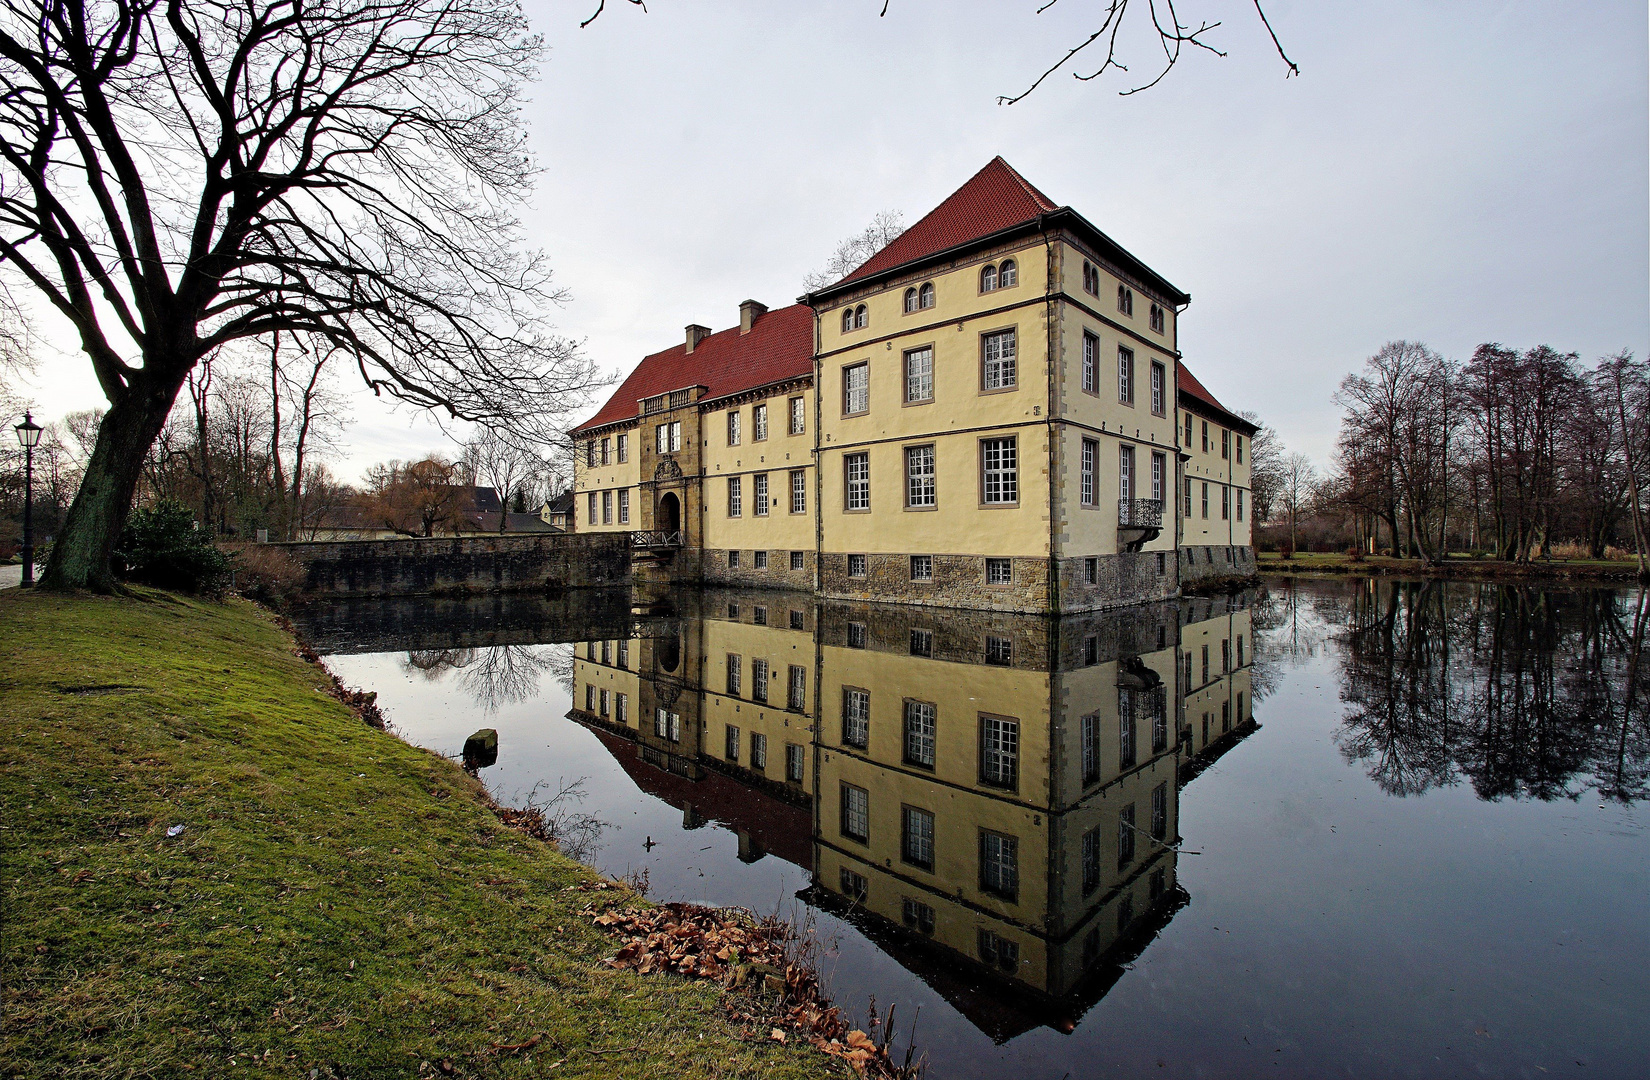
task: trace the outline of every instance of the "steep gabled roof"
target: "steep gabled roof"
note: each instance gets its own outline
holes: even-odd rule
[[[1221,420],[1234,428],[1246,428],[1251,435],[1259,427],[1246,420],[1220,403],[1201,383],[1190,371],[1183,361],[1177,365],[1177,389],[1183,403],[1200,404],[1207,410],[1212,410],[1215,418]]]
[[[703,338],[689,355],[684,342],[646,357],[591,419],[573,430],[572,434],[638,416],[638,400],[691,386],[707,387],[703,399],[718,398],[813,373],[814,332],[813,309],[800,304],[762,313],[744,335],[737,326]]]
[[[1028,222],[1057,208],[1056,204],[1027,181],[1001,157],[997,156],[947,199],[858,268],[842,279],[842,283],[852,282]]]

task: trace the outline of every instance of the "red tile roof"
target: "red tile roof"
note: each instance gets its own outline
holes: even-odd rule
[[[638,400],[699,384],[707,388],[703,399],[718,398],[812,373],[814,342],[814,314],[811,308],[798,304],[760,314],[748,334],[741,334],[738,326],[702,338],[692,354],[686,353],[685,342],[645,357],[594,416],[574,430],[572,434],[639,415]]]
[[[1179,393],[1212,408],[1226,417],[1254,427],[1237,414],[1220,403],[1201,383],[1190,371],[1182,361],[1177,366],[1177,388]]]
[[[1038,215],[1057,209],[1057,205],[1014,170],[1001,156],[997,156],[946,200],[842,280],[845,284],[1035,219]]]

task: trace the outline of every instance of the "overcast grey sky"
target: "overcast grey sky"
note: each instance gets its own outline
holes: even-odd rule
[[[747,296],[777,306],[798,296],[803,275],[881,209],[900,209],[912,223],[999,152],[1055,201],[1073,206],[1194,298],[1181,323],[1181,347],[1194,372],[1233,410],[1256,409],[1292,446],[1327,464],[1336,436],[1335,385],[1386,340],[1407,336],[1462,360],[1483,340],[1575,350],[1588,360],[1627,346],[1642,356],[1650,346],[1650,92],[1645,2],[1268,2],[1268,16],[1303,75],[1289,80],[1248,0],[1180,0],[1181,18],[1225,20],[1207,39],[1230,55],[1189,54],[1159,87],[1129,98],[1116,95],[1152,58],[1133,47],[1134,73],[1083,84],[1058,75],[1018,106],[999,106],[1093,27],[1102,0],[1065,0],[1038,16],[1038,0],[890,0],[841,0],[828,4],[648,0],[648,12],[616,0],[588,30],[578,28],[597,0],[531,0],[530,15],[550,48],[527,114],[543,173],[526,225],[572,296],[558,323],[614,372],[680,339],[684,323],[729,327]],[[362,395],[338,472],[352,478],[373,461],[441,448],[435,427]],[[44,370],[37,396],[46,415],[101,405],[84,361],[73,358]]]

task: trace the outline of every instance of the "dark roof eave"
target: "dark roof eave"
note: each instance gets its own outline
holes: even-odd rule
[[[897,265],[863,278],[842,281],[798,297],[798,303],[814,306],[840,295],[889,280],[908,272],[914,267],[955,258],[973,250],[988,248],[1004,242],[1021,233],[1034,234],[1065,224],[1076,225],[1079,231],[1091,234],[1101,251],[1159,290],[1177,307],[1184,307],[1191,302],[1190,294],[1177,288],[1068,206],[1059,208],[1023,222]]]
[[[1194,412],[1198,412],[1231,428],[1244,430],[1246,434],[1252,435],[1260,430],[1260,426],[1220,406],[1215,405],[1183,389],[1177,389],[1177,400],[1182,407]]]

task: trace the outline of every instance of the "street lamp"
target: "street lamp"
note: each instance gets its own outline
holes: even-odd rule
[[[25,496],[23,521],[22,572],[21,588],[29,588],[34,586],[34,553],[32,531],[32,453],[40,438],[43,428],[32,421],[32,415],[26,410],[24,422],[15,426],[18,441],[25,451]]]

